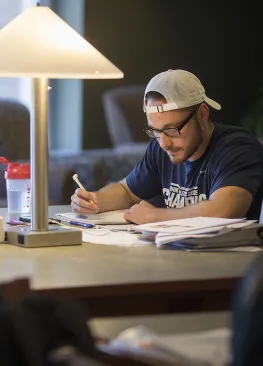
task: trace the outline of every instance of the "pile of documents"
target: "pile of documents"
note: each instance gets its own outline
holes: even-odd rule
[[[142,326],[138,326],[133,328],[129,328],[120,333],[116,338],[112,340],[106,345],[101,345],[99,348],[103,351],[109,353],[126,355],[141,361],[152,361],[153,364],[177,365],[186,366],[220,366],[232,364],[231,345],[231,339],[232,335],[230,330],[226,328],[182,334],[158,334],[146,327]]]
[[[97,214],[83,215],[79,216],[72,212],[58,213],[55,215],[55,219],[60,219],[64,224],[72,220],[76,220],[80,223],[88,223],[94,225],[92,229],[82,230],[83,236],[83,241],[96,244],[130,246],[140,246],[155,243],[158,248],[164,246],[178,249],[195,251],[208,250],[235,250],[232,248],[241,248],[246,251],[263,250],[263,225],[257,224],[255,220],[237,219],[231,219],[207,217],[198,217],[165,221],[140,225],[132,225],[125,220],[123,215],[126,210],[118,210]]]
[[[180,249],[189,250],[199,250],[227,248],[254,246],[259,247],[263,245],[263,242],[261,237],[263,232],[263,226],[255,223],[253,220],[237,219],[231,219],[204,217],[197,217],[193,218],[166,221],[141,225],[136,228],[142,232],[141,239],[153,239],[158,248],[166,244]]]

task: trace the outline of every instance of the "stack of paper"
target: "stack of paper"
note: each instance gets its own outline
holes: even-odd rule
[[[100,346],[100,349],[108,353],[119,354],[117,352],[131,356],[139,360],[151,360],[156,365],[158,360],[160,364],[171,365],[194,366],[217,366],[230,365],[232,360],[231,349],[231,333],[229,329],[225,328],[186,334],[178,334],[160,335],[143,326],[136,327],[127,329],[122,332],[107,345]]]
[[[137,227],[146,236],[155,235],[155,242],[158,248],[165,244],[170,244],[180,249],[189,250],[197,250],[211,248],[219,248],[245,246],[257,245],[262,245],[262,241],[257,234],[258,230],[263,228],[262,226],[257,224],[253,220],[249,221],[242,219],[231,219],[204,217],[197,217],[193,218],[166,221],[141,225]]]

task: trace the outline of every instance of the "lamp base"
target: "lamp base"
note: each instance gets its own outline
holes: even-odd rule
[[[6,237],[6,242],[10,244],[28,248],[51,247],[59,246],[80,245],[82,244],[82,232],[77,229],[71,229],[65,228],[58,226],[54,227],[54,225],[49,227],[48,231],[32,231],[30,227],[19,227],[7,228],[5,233]]]

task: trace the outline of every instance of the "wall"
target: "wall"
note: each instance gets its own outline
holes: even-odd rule
[[[83,98],[83,80],[69,79],[59,79],[55,80],[51,79],[48,84],[53,87],[49,94],[49,145],[52,150],[59,150],[72,151],[76,152],[82,150],[82,142]],[[84,20],[83,14],[84,10],[84,0],[44,0],[47,6],[49,6],[64,20],[75,30],[83,36]]]
[[[84,148],[105,147],[111,145],[108,136],[103,118],[103,112],[101,102],[101,95],[104,90],[124,84],[141,83],[146,84],[153,75],[161,71],[171,68],[183,68],[196,74],[206,87],[207,94],[222,104],[223,110],[214,117],[225,123],[238,124],[240,118],[254,96],[258,87],[262,82],[262,60],[259,56],[262,47],[261,14],[259,10],[252,5],[254,1],[246,2],[237,1],[155,0],[86,0],[86,10],[85,33],[87,40],[103,53],[108,58],[124,71],[125,76],[124,80],[88,80],[84,82],[84,110],[83,143]]]

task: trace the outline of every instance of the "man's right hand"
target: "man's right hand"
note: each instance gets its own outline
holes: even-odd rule
[[[74,212],[78,214],[92,214],[97,213],[99,212],[98,201],[96,193],[92,192],[89,192],[83,189],[80,188],[76,189],[75,194],[71,196],[71,206]]]

